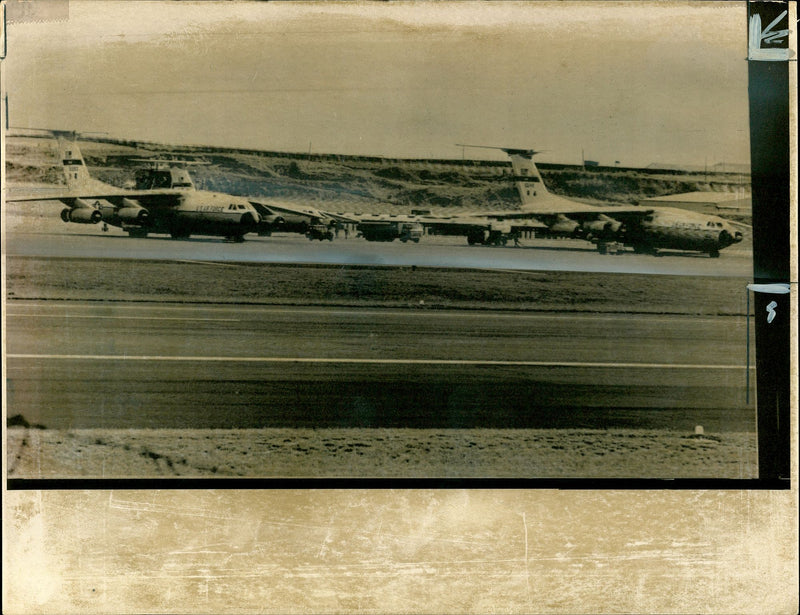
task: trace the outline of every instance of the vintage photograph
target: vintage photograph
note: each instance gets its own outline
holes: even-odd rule
[[[578,3],[514,3],[486,6],[327,4],[70,2],[68,20],[12,23],[3,68],[7,109],[4,210],[7,469],[9,478],[753,478],[757,477],[755,344],[748,334],[747,289],[753,275],[745,5],[620,3],[594,9]]]
[[[2,51],[2,263],[4,414],[3,613],[797,613],[797,388],[786,394],[769,350],[784,343],[792,298],[792,351],[796,357],[796,250],[796,196],[780,197],[782,153],[795,152],[796,93],[796,5],[752,2],[224,2],[5,0]],[[772,267],[791,243],[795,260],[790,277]],[[788,490],[789,440],[781,408],[790,406],[793,486]],[[773,89],[782,70],[789,92]],[[787,477],[778,489],[763,477]]]

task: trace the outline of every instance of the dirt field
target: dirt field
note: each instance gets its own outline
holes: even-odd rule
[[[446,308],[505,309],[544,311],[563,310],[587,312],[650,313],[712,315],[745,315],[744,289],[748,280],[733,278],[697,278],[682,276],[568,272],[518,272],[437,268],[239,263],[223,267],[213,264],[159,261],[65,259],[8,257],[6,278],[8,299],[27,299],[111,301],[244,303],[378,307],[418,307],[422,301],[428,309]]]
[[[429,478],[434,477],[511,478],[718,478],[746,479],[758,476],[755,433],[687,434],[657,430],[526,430],[481,429],[447,430],[409,429],[108,430],[46,430],[17,427],[8,430],[7,462],[9,478],[241,477],[298,478]]]
[[[347,429],[159,430],[60,430],[17,427],[8,430],[8,466],[10,478],[137,477],[453,477],[542,478],[585,477],[754,478],[757,465],[755,433],[694,434],[663,430],[509,430]],[[741,291],[745,280],[660,276],[657,285],[650,276],[556,272],[533,272],[521,283],[518,273],[498,271],[247,264],[222,267],[196,263],[28,258],[8,259],[7,296],[14,299],[167,302],[273,303],[277,304],[418,307],[421,299],[429,309],[452,307],[482,309],[564,310],[592,312],[622,312],[743,314]]]

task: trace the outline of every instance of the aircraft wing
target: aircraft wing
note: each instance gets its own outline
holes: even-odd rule
[[[624,221],[630,221],[640,219],[653,213],[653,209],[634,206],[606,206],[582,205],[578,202],[551,207],[542,207],[535,210],[509,210],[474,212],[467,212],[450,215],[401,216],[404,220],[415,221],[427,225],[444,225],[448,224],[477,225],[484,225],[489,221],[507,220],[512,221],[543,221],[560,216],[565,216],[578,222],[589,221],[596,219],[601,216],[606,216]],[[400,217],[387,214],[369,216],[369,220],[399,221]]]
[[[524,210],[517,212],[498,212],[485,214],[489,217],[500,219],[546,219],[559,216],[564,216],[579,222],[594,220],[601,216],[606,216],[623,221],[629,221],[643,218],[653,213],[653,209],[634,206],[601,206],[581,205],[576,203],[569,206],[562,206],[550,208],[545,207],[534,210]]]
[[[337,213],[325,211],[325,215],[339,222],[355,224],[359,222],[359,219],[355,218],[355,217]]]
[[[251,204],[259,206],[275,214],[285,214],[301,216],[305,216],[311,218],[317,218],[321,220],[330,219],[340,222],[351,223],[356,223],[360,221],[354,217],[311,208],[296,207],[288,205],[249,199]]]
[[[5,198],[9,202],[52,201],[50,200],[60,201],[66,204],[74,203],[78,199],[88,201],[105,200],[111,202],[127,199],[143,202],[164,201],[162,202],[178,201],[185,192],[177,189],[140,191],[119,189],[114,191],[109,190],[93,192],[79,192],[46,188],[39,189],[27,189],[25,195],[10,191]]]

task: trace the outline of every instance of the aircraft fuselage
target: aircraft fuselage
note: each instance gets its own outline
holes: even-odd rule
[[[171,195],[156,194],[152,195],[140,194],[135,198],[106,198],[88,204],[83,200],[62,213],[62,219],[69,222],[104,222],[109,225],[119,227],[135,236],[145,236],[150,233],[164,233],[176,238],[188,237],[193,234],[220,236],[241,239],[245,234],[256,230],[261,217],[247,199],[222,193],[191,189]],[[100,212],[100,217],[82,214],[88,207]]]
[[[639,251],[647,251],[659,249],[670,249],[705,252],[718,257],[719,251],[742,240],[742,233],[734,229],[729,222],[719,217],[700,214],[679,209],[659,208],[637,221],[622,228],[622,242]]]

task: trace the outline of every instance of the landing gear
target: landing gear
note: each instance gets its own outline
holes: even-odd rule
[[[507,245],[509,237],[506,233],[499,231],[489,230],[491,231],[477,230],[467,233],[467,239],[468,245],[480,245],[503,246]]]
[[[659,256],[658,250],[653,247],[641,244],[633,245],[634,251],[637,254],[647,254],[655,256]]]
[[[191,236],[189,231],[185,229],[178,227],[173,227],[170,231],[170,236],[174,239],[187,239]]]
[[[484,231],[473,231],[468,233],[467,238],[468,245],[481,245],[485,243],[486,239]]]
[[[225,239],[234,243],[243,243],[245,240],[244,235],[233,235],[235,236],[229,236]]]
[[[709,252],[710,259],[711,258],[718,258],[720,257],[720,253],[719,250],[715,249],[714,249]]]
[[[129,229],[127,232],[130,237],[135,238],[146,238],[148,235],[148,231],[144,229]]]
[[[599,241],[597,244],[598,252],[604,255],[608,254],[615,255],[622,254],[624,251],[624,245],[618,242],[612,242]]]

